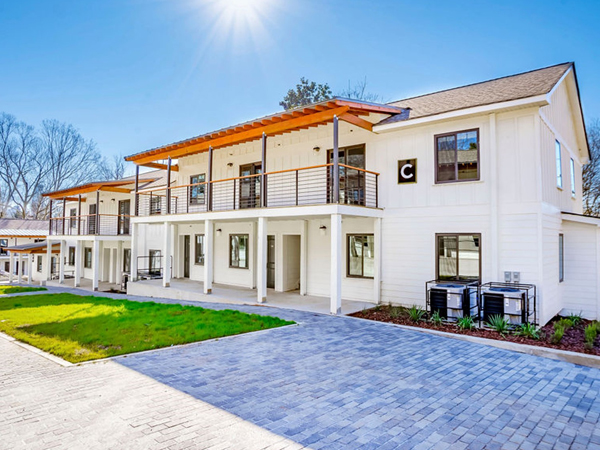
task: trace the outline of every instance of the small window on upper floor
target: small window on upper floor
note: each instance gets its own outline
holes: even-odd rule
[[[572,197],[575,197],[576,195],[575,173],[575,166],[574,161],[571,157],[570,162],[570,167],[571,187],[571,191]]]
[[[442,183],[479,180],[479,130],[476,129],[439,135],[435,137],[436,147],[436,183]]]
[[[557,181],[557,187],[561,189],[563,188],[562,167],[561,145],[559,141],[557,139],[555,142],[556,170]]]

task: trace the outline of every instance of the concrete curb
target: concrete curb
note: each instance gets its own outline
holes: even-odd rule
[[[70,367],[76,365],[61,358],[46,352],[38,348],[20,341],[13,337],[4,333],[0,332],[0,337],[22,348],[45,358],[51,361],[64,367]]]
[[[425,333],[454,339],[482,345],[484,345],[534,356],[542,357],[588,367],[600,369],[600,356],[590,355],[582,353],[555,349],[551,348],[511,342],[466,335],[452,333],[429,329],[373,320],[350,316],[345,316],[349,318],[367,321],[374,323],[378,323],[403,329]]]

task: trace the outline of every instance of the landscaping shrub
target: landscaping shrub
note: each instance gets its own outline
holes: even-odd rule
[[[435,311],[430,319],[432,323],[436,326],[440,326],[443,324],[443,320],[439,313],[439,311]]]
[[[509,327],[509,323],[507,319],[500,315],[491,315],[488,321],[487,325],[492,328],[500,334],[507,334]]]
[[[554,332],[551,338],[551,343],[558,345],[562,339],[564,335],[565,330],[569,328],[573,323],[568,319],[562,319],[554,323]]]
[[[538,340],[540,338],[540,334],[538,329],[536,329],[535,325],[534,325],[530,323],[525,323],[527,324],[522,324],[518,329],[516,333],[516,335],[520,336],[534,339]]]
[[[586,326],[584,331],[585,339],[585,343],[584,345],[587,350],[591,350],[593,348],[595,340],[598,334],[598,322],[594,322]]]
[[[576,326],[580,324],[583,319],[581,313],[579,314],[575,314],[573,313],[566,317],[566,319],[567,319],[571,322],[572,326]]]
[[[419,307],[420,306],[413,305],[408,311],[408,313],[410,320],[416,323],[420,321],[425,317],[426,311]]]
[[[466,330],[471,330],[476,327],[475,326],[475,322],[471,316],[466,316],[457,320],[457,325],[459,329]]]

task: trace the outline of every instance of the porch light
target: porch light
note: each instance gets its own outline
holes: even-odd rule
[[[234,163],[231,162],[227,163],[227,166],[231,168],[232,166],[233,168],[233,164]]]
[[[319,227],[320,233],[323,237],[324,236],[326,235],[326,229],[327,229],[325,225],[322,225]]]
[[[319,146],[315,146],[313,149],[313,151],[315,154],[320,152],[320,148]]]
[[[220,236],[222,232],[222,228],[221,230],[220,228],[216,230],[216,235],[219,236]]]

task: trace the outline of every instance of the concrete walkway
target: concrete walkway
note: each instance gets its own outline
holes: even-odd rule
[[[9,447],[106,448],[181,448],[183,442],[191,448],[277,448],[289,446],[335,449],[451,448],[456,449],[545,448],[600,449],[600,374],[599,370],[351,318],[252,306],[235,306],[240,310],[295,320],[299,325],[125,357],[106,362],[63,368],[10,343],[0,341],[0,443],[10,443]],[[212,303],[199,306],[217,309],[234,307]]]

